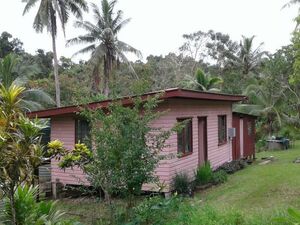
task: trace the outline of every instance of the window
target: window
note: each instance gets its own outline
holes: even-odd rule
[[[247,122],[248,134],[250,137],[253,133],[253,128],[252,123],[253,122],[249,121]]]
[[[189,119],[177,119],[178,122],[182,122],[187,120],[185,127],[177,134],[178,153],[182,155],[183,156],[192,153],[192,120],[191,118]]]
[[[218,139],[219,145],[221,144],[225,144],[227,141],[227,122],[226,115],[221,115],[219,116],[218,117]]]
[[[90,127],[88,121],[79,119],[76,119],[75,122],[75,143],[81,142],[79,143],[84,143],[89,146],[90,132]]]

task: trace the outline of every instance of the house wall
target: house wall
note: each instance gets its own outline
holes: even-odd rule
[[[75,139],[75,119],[69,115],[65,117],[57,117],[51,118],[51,140],[60,140],[68,150],[74,149]],[[51,162],[51,182],[59,182],[64,185],[69,184],[82,184],[82,183],[86,184],[88,183],[84,174],[77,166],[72,169],[68,169],[64,170],[58,168],[58,161],[53,159]]]
[[[193,153],[187,156],[178,158],[177,153],[177,134],[173,134],[166,142],[167,147],[163,150],[162,154],[166,155],[167,159],[161,160],[155,172],[159,178],[164,190],[169,192],[172,180],[176,173],[185,172],[193,179],[194,173],[198,166],[198,117],[207,117],[207,137],[208,159],[213,167],[216,168],[223,163],[232,159],[231,146],[229,141],[225,144],[218,146],[218,115],[227,115],[227,128],[232,127],[232,103],[221,101],[207,101],[180,99],[170,99],[160,104],[158,111],[166,111],[161,117],[152,123],[152,126],[167,129],[171,129],[177,121],[178,118],[192,118],[193,144]],[[75,120],[70,117],[51,118],[51,140],[60,139],[68,149],[73,149],[75,140]],[[57,161],[53,160],[51,163],[52,171],[52,182],[60,182],[63,184],[89,184],[86,180],[85,176],[79,168],[60,170],[57,165]],[[157,190],[157,185],[144,184],[144,190]]]
[[[227,128],[232,127],[232,103],[228,102],[219,102],[179,99],[172,99],[174,100],[169,100],[161,105],[159,109],[160,111],[169,110],[165,114],[155,121],[153,122],[153,126],[159,127],[167,129],[171,129],[177,121],[177,118],[183,118],[192,117],[193,145],[193,154],[179,158],[177,156],[177,134],[173,134],[167,141],[168,147],[164,149],[163,154],[168,155],[170,159],[166,160],[162,160],[156,170],[156,174],[159,176],[160,180],[164,185],[164,190],[167,191],[171,189],[172,178],[177,174],[175,173],[186,172],[193,180],[194,173],[198,166],[198,117],[207,117],[207,138],[208,158],[213,168],[215,168],[227,161],[231,161],[232,159],[231,145],[229,141],[225,144],[219,146],[218,141],[218,115],[227,115]],[[145,185],[144,188],[147,189],[155,188],[150,185]]]

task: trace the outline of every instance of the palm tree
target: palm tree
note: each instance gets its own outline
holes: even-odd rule
[[[265,122],[263,128],[270,137],[276,130],[276,128],[282,126],[283,113],[282,107],[284,99],[285,93],[287,90],[285,87],[280,90],[271,86],[263,84],[270,81],[266,78],[261,82],[265,82],[260,84],[256,81],[248,86],[243,94],[248,96],[252,104],[239,104],[235,105],[233,110],[236,112],[246,113],[258,116]]]
[[[43,32],[43,30],[46,26],[48,32],[50,32],[52,39],[52,43],[54,62],[53,67],[54,65],[54,72],[56,95],[56,103],[59,108],[61,106],[60,97],[60,86],[58,74],[58,61],[56,47],[57,25],[57,18],[58,18],[62,26],[63,31],[65,35],[65,26],[69,19],[70,14],[74,14],[77,18],[82,19],[82,9],[87,12],[88,8],[85,0],[23,0],[26,4],[25,9],[24,7],[23,15],[27,13],[32,7],[34,7],[37,2],[40,2],[38,11],[36,15],[34,20],[33,27],[37,32]]]
[[[248,38],[244,36],[242,36],[242,40],[239,45],[238,49],[236,53],[233,53],[227,52],[226,56],[228,59],[228,64],[241,70],[244,75],[250,74],[248,73],[252,72],[258,75],[258,70],[262,64],[263,62],[263,57],[266,53],[265,51],[261,51],[261,46],[262,48],[263,43],[260,43],[258,47],[254,49],[253,42],[255,36]]]
[[[93,64],[94,87],[93,88],[95,92],[99,91],[101,65],[103,62],[104,88],[103,94],[108,97],[109,91],[109,80],[111,76],[113,68],[116,62],[122,61],[128,64],[131,69],[133,70],[130,63],[124,53],[130,52],[136,54],[139,58],[142,54],[136,49],[126,43],[118,40],[117,35],[122,28],[131,20],[129,19],[123,20],[123,13],[120,9],[116,14],[114,10],[117,0],[110,1],[106,0],[101,0],[101,9],[99,9],[97,5],[91,4],[95,20],[95,24],[88,21],[76,21],[75,27],[83,29],[88,33],[69,40],[68,39],[67,45],[78,44],[88,44],[87,46],[76,53],[77,54],[91,52],[92,54],[90,62]]]
[[[206,74],[200,69],[198,69],[194,78],[189,77],[187,83],[186,82],[186,87],[190,88],[194,88],[201,91],[209,91],[218,92],[221,90],[217,88],[217,85],[221,84],[223,81],[221,78],[217,77],[213,77],[208,74]]]
[[[31,72],[37,69],[32,65],[26,67],[25,65],[19,66],[18,60],[15,55],[9,53],[4,59],[0,60],[0,82],[3,87],[7,89],[12,85],[21,86],[26,86],[29,76],[26,72],[30,71]],[[43,109],[47,105],[54,105],[55,103],[51,97],[46,93],[39,89],[30,88],[32,89],[27,89],[22,92],[22,98],[20,98],[20,104],[23,109],[27,111],[38,110]]]

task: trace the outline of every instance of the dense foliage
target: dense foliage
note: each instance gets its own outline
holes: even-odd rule
[[[37,185],[36,187],[22,185],[24,186],[19,186],[16,190],[14,194],[16,213],[16,220],[18,225],[43,225],[47,224],[56,225],[75,225],[75,224],[79,225],[79,223],[76,223],[69,220],[64,219],[64,212],[57,210],[56,206],[56,202],[51,201],[43,202],[45,201],[38,202],[36,201],[38,189]],[[9,200],[5,200],[4,205],[4,214],[2,218],[0,217],[1,221],[6,225],[11,225],[12,218],[12,209]]]
[[[180,46],[178,54],[170,53],[165,56],[148,56],[144,62],[140,61],[132,62],[129,67],[127,60],[120,60],[117,52],[113,53],[113,62],[117,63],[105,74],[100,72],[104,67],[100,50],[98,59],[93,57],[94,61],[74,63],[71,59],[63,57],[58,61],[59,78],[61,83],[61,105],[67,105],[102,99],[100,93],[108,94],[112,97],[134,94],[132,86],[141,86],[143,91],[150,91],[174,87],[183,87],[209,91],[219,91],[234,94],[244,94],[249,96],[249,101],[236,107],[237,111],[261,115],[257,124],[258,139],[264,139],[268,136],[285,134],[294,139],[300,126],[298,109],[300,104],[298,74],[297,69],[298,33],[297,28],[293,34],[292,43],[272,53],[263,50],[263,44],[256,45],[254,37],[243,37],[240,43],[231,39],[229,35],[213,31],[205,32],[201,31],[184,35],[185,42]],[[27,54],[22,47],[21,41],[4,32],[0,41],[0,46],[3,57],[11,53],[17,54],[19,64],[26,64],[34,67],[32,75],[26,76],[27,80],[26,85],[31,88],[43,90],[55,99],[55,86],[52,81],[52,65],[53,53],[38,49],[36,55]],[[73,39],[70,43],[82,43],[82,37],[87,44],[90,39],[85,36]],[[77,21],[77,25],[86,29],[93,25],[88,22]],[[94,9],[102,16],[104,4],[99,7],[93,5]],[[91,42],[90,51],[96,55],[97,44]],[[122,20],[121,16],[117,19],[123,26],[130,20]],[[108,6],[113,9],[115,3]]]

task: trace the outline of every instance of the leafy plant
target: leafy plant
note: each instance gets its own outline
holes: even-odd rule
[[[40,202],[36,202],[38,187],[23,185],[25,186],[19,186],[14,194],[16,215],[16,223],[19,225],[71,225],[80,224],[64,219],[64,213],[57,210],[55,206],[56,202],[51,201],[45,202],[44,201]],[[6,198],[4,205],[4,215],[2,219],[5,222],[3,223],[8,225],[12,224],[12,210],[11,205],[9,199]]]
[[[183,173],[177,173],[174,177],[172,183],[173,189],[179,194],[189,194],[191,191],[190,179],[186,173],[182,172]]]
[[[166,224],[171,217],[173,217],[172,212],[177,211],[180,205],[181,199],[175,196],[170,197],[172,198],[166,199],[159,196],[154,196],[156,197],[151,197],[146,199],[143,201],[137,206],[133,208],[133,212],[131,217],[130,222],[126,223],[126,225],[151,225],[153,224],[158,225],[162,225]]]
[[[223,170],[219,170],[215,172],[214,172],[212,176],[212,180],[213,184],[217,184],[224,183],[227,181],[228,177],[227,173]]]
[[[246,167],[246,163],[242,160],[234,160],[230,162],[226,162],[220,166],[217,170],[222,170],[229,174],[232,174],[239,170],[240,170]]]
[[[287,213],[289,214],[286,216],[278,217],[274,219],[274,221],[279,223],[281,224],[292,225],[296,225],[300,224],[300,211],[296,210],[292,208],[288,208]]]
[[[205,162],[205,164],[201,166],[197,169],[195,177],[196,179],[196,183],[201,185],[206,184],[211,182],[213,178],[213,172],[211,167],[210,162]]]

